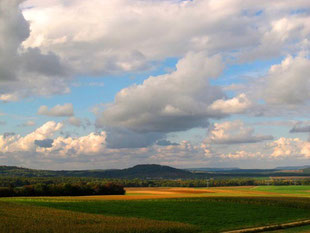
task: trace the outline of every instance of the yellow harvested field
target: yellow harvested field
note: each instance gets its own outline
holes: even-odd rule
[[[241,187],[239,186],[237,187],[224,187],[202,188],[182,188],[176,187],[168,188],[170,187],[164,188],[126,188],[126,198],[135,197],[135,199],[156,198],[164,198],[187,197],[204,197],[225,196],[229,197],[232,196],[276,196],[293,197],[300,196],[297,194],[290,194],[278,193],[270,191],[265,191],[255,190],[256,186],[245,186]],[[299,195],[304,197],[304,195]],[[307,196],[310,197],[310,195]]]
[[[126,192],[129,194],[152,194],[164,195],[169,194],[167,195],[180,194],[208,194],[213,193],[215,192],[207,189],[203,189],[185,188],[126,188]]]

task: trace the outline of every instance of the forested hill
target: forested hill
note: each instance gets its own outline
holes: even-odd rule
[[[178,169],[172,167],[153,164],[147,164],[143,165],[137,165],[133,167],[125,169],[101,170],[65,170],[61,171],[43,170],[38,170],[18,167],[12,166],[0,166],[0,176],[5,176],[28,177],[86,177],[109,178],[141,178],[148,179],[146,178],[155,179],[166,178],[170,179],[183,178],[192,178],[194,174],[189,171]]]
[[[73,177],[81,177],[104,178],[111,178],[132,179],[136,178],[143,179],[193,179],[197,178],[200,179],[211,178],[256,177],[273,177],[296,176],[310,176],[310,168],[306,169],[287,170],[273,169],[244,169],[232,168],[231,170],[215,168],[208,168],[188,169],[184,170],[171,167],[153,164],[144,164],[142,165],[137,165],[133,167],[124,169],[98,170],[64,170],[60,171],[46,170],[38,170],[18,167],[10,166],[0,166],[0,177]]]

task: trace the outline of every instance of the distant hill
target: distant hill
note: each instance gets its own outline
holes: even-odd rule
[[[212,172],[216,172],[231,171],[240,170],[240,168],[236,167],[220,168],[210,168],[206,167],[204,168],[187,168],[186,170],[194,172],[197,171]]]
[[[37,170],[25,168],[13,166],[0,166],[0,176],[23,176],[28,177],[41,176],[45,176],[46,172],[43,170]],[[48,174],[52,173],[52,171],[47,171]]]
[[[158,179],[163,178],[168,179],[185,178],[189,178],[194,177],[192,173],[188,171],[167,166],[158,165],[154,164],[144,164],[140,165],[137,165],[133,167],[125,169],[99,170],[66,170],[60,171],[44,170],[40,170],[24,168],[12,166],[0,166],[0,176],[38,177],[58,177],[62,176],[69,177],[86,177],[109,178],[125,178],[130,179],[134,178],[151,179]]]
[[[134,176],[142,177],[146,178],[151,177],[162,178],[166,177],[173,178],[189,178],[193,176],[194,175],[190,172],[185,170],[179,169],[174,168],[169,166],[165,166],[153,164],[146,164],[142,165],[137,165],[131,168],[129,168],[121,170],[123,174],[124,175],[129,177]]]
[[[310,168],[310,165],[305,165],[303,166],[287,166],[277,167],[274,169],[281,170],[298,170],[303,169]]]
[[[250,169],[228,168],[205,168],[179,169],[168,166],[164,166],[155,164],[144,164],[124,169],[98,170],[64,170],[60,171],[46,170],[40,170],[24,168],[12,166],[0,166],[0,176],[19,177],[81,177],[104,178],[117,178],[132,179],[136,178],[143,179],[192,179],[196,178],[200,179],[213,178],[229,178],[252,177],[272,177],[295,176],[310,176],[310,168],[289,170],[293,167],[283,167],[283,169]]]

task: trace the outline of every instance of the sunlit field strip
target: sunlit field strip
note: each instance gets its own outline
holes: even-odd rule
[[[147,188],[126,188],[126,197],[112,196],[108,196],[98,197],[92,196],[80,197],[83,199],[102,199],[119,200],[124,199],[129,200],[163,198],[173,198],[196,197],[206,197],[229,196],[247,196],[260,197],[271,196],[278,197],[276,196],[291,197],[310,197],[310,186],[303,186],[303,192],[297,192],[299,187],[291,186],[282,186],[283,190],[290,189],[290,192],[273,191],[275,189],[271,186],[263,186],[264,190],[259,190],[260,187],[254,186],[250,186],[246,187],[228,187],[206,188]]]
[[[158,187],[146,188],[141,187],[137,188],[126,188],[126,195],[114,195],[94,196],[64,197],[50,197],[54,199],[75,200],[130,200],[155,199],[176,198],[199,197],[267,197],[310,197],[310,186],[253,186],[241,187],[227,187],[205,188],[194,188],[164,187],[156,188]],[[48,196],[43,198],[49,198]]]

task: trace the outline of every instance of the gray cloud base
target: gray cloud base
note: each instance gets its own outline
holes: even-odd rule
[[[138,132],[168,132],[185,130],[195,127],[206,127],[208,124],[208,116],[213,114],[208,111],[208,106],[218,99],[224,98],[226,96],[218,86],[212,86],[209,82],[210,79],[215,78],[221,73],[223,66],[220,56],[209,57],[201,53],[196,54],[191,53],[178,62],[176,71],[156,77],[150,77],[142,84],[129,87],[122,90],[116,95],[114,103],[107,107],[103,113],[98,117],[96,122],[98,126],[121,127],[129,129]],[[221,118],[221,115],[216,116]]]
[[[54,140],[52,139],[45,139],[43,140],[36,140],[35,139],[34,144],[40,147],[46,148],[50,148],[54,145],[52,145]]]
[[[24,1],[14,0],[2,0],[0,4],[0,23],[1,21],[0,33],[0,101],[8,102],[31,96],[42,95],[48,95],[68,92],[67,82],[70,80],[69,71],[68,67],[62,63],[61,59],[58,56],[51,52],[44,54],[41,52],[40,48],[24,48],[20,45],[30,36],[30,25],[25,19],[19,7],[19,4]]]

